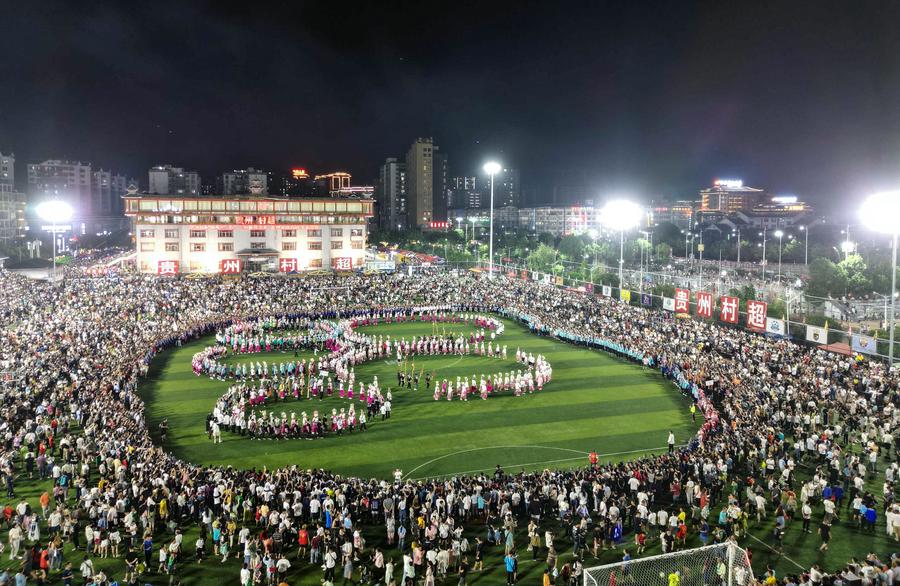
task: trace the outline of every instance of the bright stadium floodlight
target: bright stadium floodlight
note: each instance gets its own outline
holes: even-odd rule
[[[624,199],[618,199],[607,202],[601,210],[600,215],[603,225],[620,232],[619,286],[619,295],[621,300],[623,284],[624,250],[624,232],[638,225],[642,214],[642,209],[638,204]]]
[[[860,210],[859,216],[865,226],[874,231],[891,236],[892,248],[891,295],[889,329],[889,364],[894,365],[894,347],[896,323],[895,318],[897,294],[896,284],[898,235],[900,231],[900,190],[872,194],[863,204]]]
[[[501,170],[501,166],[498,162],[490,161],[484,164],[483,168],[486,173],[490,175],[490,207],[489,230],[489,276],[492,280],[494,277],[493,248],[493,219],[494,197],[494,177]]]
[[[782,261],[782,239],[785,233],[781,230],[777,230],[773,233],[775,237],[777,237],[779,242],[778,255],[778,274],[777,279],[780,283]]]
[[[60,200],[50,200],[40,203],[36,208],[36,214],[43,220],[51,223],[52,245],[52,280],[56,281],[56,225],[71,220],[74,212],[73,208],[67,202]]]

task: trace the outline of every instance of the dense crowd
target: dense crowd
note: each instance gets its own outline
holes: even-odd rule
[[[163,279],[125,274],[107,278],[70,278],[55,284],[37,283],[0,273],[0,369],[4,375],[0,407],[0,463],[7,496],[3,519],[5,558],[21,563],[0,582],[143,583],[162,577],[175,584],[185,564],[212,558],[238,560],[241,585],[289,583],[295,572],[321,568],[323,579],[431,585],[449,575],[464,585],[470,572],[484,571],[485,553],[500,549],[509,584],[517,579],[520,549],[545,564],[544,584],[579,584],[588,557],[616,547],[642,553],[648,543],[660,543],[664,552],[685,547],[689,534],[704,543],[744,538],[751,524],[766,524],[776,548],[788,523],[801,523],[827,549],[833,523],[858,524],[860,532],[885,530],[894,542],[900,540],[897,451],[900,396],[896,369],[696,320],[675,320],[672,316],[530,282],[452,274],[322,277],[303,279]],[[159,350],[264,319],[340,321],[377,312],[402,313],[417,305],[457,312],[494,313],[526,322],[533,332],[604,349],[658,370],[682,389],[705,419],[691,444],[663,455],[570,470],[509,474],[499,468],[494,473],[421,481],[404,478],[399,471],[392,480],[353,478],[297,466],[275,470],[193,466],[160,449],[151,439],[137,388]],[[762,584],[900,584],[900,560],[861,547],[859,559],[830,574],[815,566],[800,575],[746,577]],[[36,477],[46,488],[35,505],[16,497],[17,485]],[[121,557],[123,570],[112,576],[94,567],[94,558]],[[562,543],[571,544],[574,556],[563,556]],[[881,491],[868,489],[877,478]]]

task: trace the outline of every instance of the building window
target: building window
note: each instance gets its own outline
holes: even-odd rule
[[[282,230],[282,237],[285,238],[293,238],[297,236],[297,231],[294,229],[285,229],[287,230]]]
[[[177,229],[166,229],[165,232],[165,238],[169,239],[170,238],[178,238],[179,234]]]
[[[362,237],[363,235],[363,230],[360,228],[352,228],[350,232],[350,236],[353,237]]]
[[[322,250],[322,243],[320,242],[308,242],[308,249],[311,250]]]
[[[154,238],[155,236],[155,230],[151,229],[144,229],[140,230],[140,237],[143,238]]]
[[[218,238],[232,238],[233,236],[233,231],[231,230],[218,230]]]
[[[343,230],[339,228],[332,228],[330,231],[331,237],[342,237],[343,235]]]
[[[222,242],[218,243],[218,248],[219,252],[230,252],[234,250],[234,244],[230,242]]]
[[[339,250],[343,248],[343,242],[341,241],[332,241],[331,244],[331,250]]]
[[[363,242],[361,241],[352,241],[351,244],[351,248],[354,249],[358,250],[363,248]]]
[[[310,259],[309,266],[311,268],[322,268],[322,259]]]
[[[155,243],[151,241],[152,242],[141,242],[141,251],[144,252],[153,252],[155,249]]]
[[[265,230],[251,230],[250,233],[250,237],[253,238],[265,238],[266,234],[265,235]]]
[[[191,243],[190,248],[191,252],[205,252],[206,248],[206,244],[204,243]]]
[[[205,238],[206,236],[206,231],[204,230],[190,230],[189,234],[190,238]]]
[[[295,251],[297,248],[297,243],[295,242],[283,242],[282,245],[282,250],[285,251]]]
[[[179,250],[179,243],[177,242],[166,242],[165,245],[165,251],[168,252],[178,252]]]
[[[307,230],[307,237],[314,237],[318,238],[322,236],[322,232],[321,229],[316,229],[314,230],[310,229],[312,230]]]
[[[250,248],[254,250],[258,250],[265,249],[266,247],[266,243],[264,242],[251,242],[250,244]]]

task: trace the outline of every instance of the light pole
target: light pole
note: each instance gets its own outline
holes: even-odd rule
[[[703,263],[703,254],[704,250],[703,237],[703,229],[701,228],[698,233],[699,239],[698,249],[699,251],[699,269],[698,286],[698,290],[702,290]]]
[[[466,226],[463,221],[463,217],[457,217],[456,220],[456,225],[457,229],[461,224],[463,226],[464,230],[464,240],[466,236]]]
[[[860,215],[865,225],[874,231],[890,235],[892,248],[890,307],[889,338],[889,364],[893,365],[894,361],[895,318],[897,290],[896,285],[898,237],[900,230],[897,220],[900,215],[900,191],[873,194],[864,203],[860,211]]]
[[[777,230],[773,233],[778,239],[779,243],[778,254],[778,268],[777,279],[780,283],[781,274],[782,258],[782,239],[785,233],[781,230]]]
[[[809,228],[803,225],[799,226],[799,230],[803,231],[805,236],[804,260],[804,264],[808,266],[808,244]]]
[[[484,164],[483,170],[490,175],[490,207],[489,230],[489,264],[490,278],[494,279],[493,248],[493,219],[494,197],[494,176],[502,169],[499,163],[491,161]]]
[[[736,228],[737,240],[737,253],[736,262],[739,268],[740,263],[741,243],[741,233],[739,227],[737,230]]]
[[[761,263],[762,267],[762,276],[763,282],[765,282],[766,272],[766,266],[767,262],[766,255],[766,246],[767,226],[764,226],[764,231],[758,234],[763,237],[762,244],[762,259]]]
[[[601,211],[604,226],[610,226],[611,229],[620,231],[619,287],[620,300],[623,288],[624,248],[624,232],[634,227],[639,223],[642,212],[640,206],[628,200],[612,200],[605,204]]]
[[[56,228],[57,224],[69,221],[73,214],[73,209],[69,204],[61,200],[49,200],[41,203],[37,206],[36,211],[40,218],[51,223],[52,245],[52,253],[53,257],[52,264],[52,280],[56,281],[56,256],[57,252],[56,248]]]

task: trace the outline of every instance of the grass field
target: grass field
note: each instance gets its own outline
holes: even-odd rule
[[[205,417],[229,383],[196,376],[190,368],[190,356],[211,342],[208,338],[162,354],[153,363],[150,379],[140,388],[147,405],[149,428],[155,431],[160,420],[169,418],[170,428],[166,448],[192,463],[243,467],[296,465],[307,468],[327,468],[341,473],[386,478],[399,467],[409,479],[492,470],[498,464],[509,470],[585,465],[590,449],[613,459],[633,457],[664,447],[669,428],[684,442],[695,432],[685,403],[657,373],[617,360],[604,354],[533,335],[516,322],[506,322],[506,331],[497,341],[508,346],[508,360],[474,356],[420,357],[413,360],[417,371],[435,372],[435,377],[448,379],[517,369],[514,359],[516,347],[547,357],[553,368],[553,380],[542,392],[516,398],[510,394],[459,401],[433,401],[433,388],[415,390],[397,389],[397,367],[393,360],[375,361],[356,367],[357,381],[369,382],[376,375],[382,387],[392,387],[394,412],[390,420],[372,422],[367,432],[313,440],[254,440],[224,431],[222,444],[214,445],[205,432]],[[334,396],[324,400],[290,400],[270,405],[278,413],[326,411],[351,404]],[[416,322],[365,327],[361,332],[398,337],[431,334],[432,324]],[[231,362],[294,360],[293,353],[260,353],[230,357]],[[469,326],[455,326],[460,331],[470,331]]]
[[[394,391],[394,416],[386,422],[375,421],[367,433],[316,440],[255,441],[225,433],[223,444],[214,445],[206,438],[204,419],[228,383],[195,376],[190,367],[191,355],[211,342],[207,339],[163,353],[154,361],[149,378],[140,386],[152,432],[163,417],[168,417],[172,427],[165,448],[194,463],[250,467],[296,465],[304,467],[322,467],[346,474],[386,477],[398,466],[411,478],[489,470],[499,463],[508,470],[586,466],[586,452],[594,448],[610,461],[636,457],[664,446],[668,429],[672,429],[681,443],[695,432],[686,405],[674,388],[657,374],[601,353],[534,336],[515,322],[506,322],[506,332],[500,341],[507,344],[511,358],[517,346],[546,356],[554,368],[554,378],[542,393],[524,397],[501,396],[467,402],[433,401],[432,390]],[[783,556],[768,549],[773,519],[750,525],[750,537],[741,544],[754,549],[753,567],[758,575],[770,564],[781,575],[800,571],[817,562],[830,571],[870,551],[883,554],[894,549],[884,533],[884,518],[879,521],[875,535],[863,534],[845,521],[850,515],[842,511],[843,522],[834,526],[830,552],[818,552],[818,535],[801,533],[799,521],[788,525]],[[456,377],[513,368],[513,360],[447,357],[416,361],[441,377]],[[183,584],[236,584],[239,567],[237,561],[195,563],[190,553],[177,573]],[[505,583],[501,549],[488,549],[483,573],[471,573],[469,583],[488,586]],[[522,526],[515,540],[520,547],[520,584],[539,584],[544,563],[530,561]],[[394,386],[397,366],[382,361],[357,367],[357,381],[377,375],[383,386]],[[289,584],[320,584],[321,570],[292,556]],[[368,327],[365,332],[406,336],[431,332],[429,323]],[[327,410],[349,402],[334,398],[319,402],[286,402],[275,406],[277,411]],[[50,483],[19,479],[16,493],[36,503],[39,494],[50,487]],[[571,560],[571,540],[552,523],[557,532],[560,565]],[[123,565],[119,559],[95,560],[95,566],[120,579]],[[587,567],[621,560],[622,547],[585,561]],[[364,527],[369,546],[383,545],[384,535],[380,528]],[[289,360],[294,354],[257,354],[229,360]],[[140,584],[169,584],[168,576],[149,573]],[[485,535],[482,525],[473,523],[465,527],[468,540]],[[66,546],[65,558],[77,567],[85,555]],[[0,555],[0,568],[14,569],[19,563]],[[198,533],[195,525],[186,528],[185,542],[192,543]],[[868,488],[880,495],[880,479],[869,480]],[[659,553],[658,541],[651,542],[646,554]],[[690,548],[700,544],[695,532],[687,539]],[[402,555],[395,549],[388,551],[396,563]],[[812,470],[801,466],[800,478],[808,477]],[[155,543],[163,543],[167,536],[159,535]],[[813,526],[818,522],[818,510],[814,515]]]

